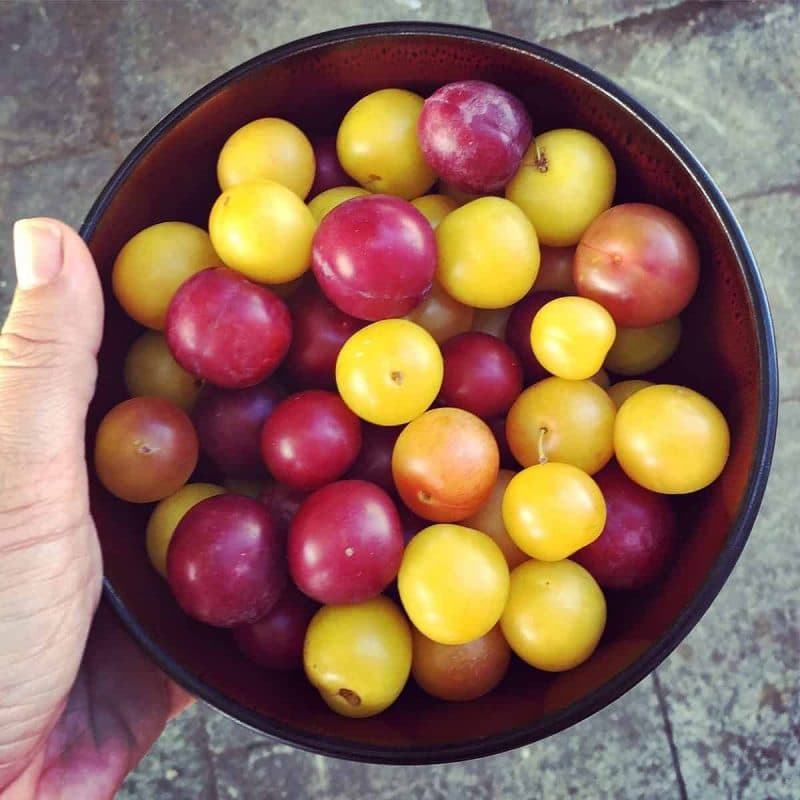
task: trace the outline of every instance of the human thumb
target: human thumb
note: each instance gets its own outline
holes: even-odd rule
[[[84,437],[85,420],[96,377],[96,355],[101,337],[103,301],[96,269],[88,249],[75,232],[56,220],[40,218],[20,221],[14,227],[14,248],[18,283],[9,314],[0,333],[0,797],[7,796],[3,789],[29,762],[58,717],[77,673],[100,588],[100,552],[89,509]]]
[[[61,222],[46,218],[19,220],[14,227],[14,246],[17,286],[9,314],[0,332],[0,451],[2,458],[0,469],[0,498],[16,485],[25,486],[35,474],[41,481],[48,467],[70,471],[84,469],[84,428],[87,409],[93,393],[96,374],[96,356],[102,333],[103,301],[97,272],[90,252],[76,232]]]

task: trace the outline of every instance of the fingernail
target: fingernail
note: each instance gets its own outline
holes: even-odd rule
[[[14,253],[18,286],[23,291],[47,285],[55,279],[62,269],[63,261],[62,235],[59,227],[45,220],[35,219],[22,219],[15,222],[13,230]]]

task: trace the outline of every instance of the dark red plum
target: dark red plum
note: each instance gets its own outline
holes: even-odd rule
[[[271,290],[253,283],[234,271],[224,268],[211,268],[197,273],[180,286],[169,304],[166,323],[166,335],[169,348],[178,363],[192,374],[222,388],[242,388],[255,385],[265,379],[279,366],[287,351],[291,340],[291,318],[285,303]]]
[[[391,464],[393,448],[398,436],[402,430],[402,426],[379,426],[366,423],[362,423],[362,445],[358,458],[348,473],[349,478],[368,481],[376,484],[391,494],[396,492],[392,475]]]
[[[317,195],[331,188],[347,185],[356,185],[355,181],[345,172],[339,161],[336,148],[336,136],[321,136],[313,137],[311,141],[315,158],[315,172],[314,181],[306,198],[306,203]]]
[[[606,504],[607,515],[605,527],[599,538],[573,555],[572,559],[586,568],[602,587],[610,589],[633,589],[643,587],[659,576],[674,551],[676,536],[676,526],[674,514],[667,497],[645,489],[629,479],[616,463],[612,463],[593,476],[602,491]]]
[[[264,505],[278,529],[283,533],[288,534],[290,524],[298,509],[309,493],[305,491],[292,488],[284,484],[276,482],[269,482],[258,499]]]
[[[347,314],[359,319],[372,321],[406,315],[422,300],[431,288],[437,261],[436,240],[430,222],[410,203],[400,198],[384,195],[373,195],[349,200],[330,211],[321,222],[314,237],[312,249],[312,268],[322,291],[334,305]]]
[[[260,447],[261,430],[265,421],[275,408],[286,396],[286,390],[272,379],[245,389],[223,389],[208,384],[201,390],[192,412],[192,417],[201,447],[223,474],[232,478],[262,478],[266,473]]]
[[[345,480],[330,484],[312,494],[302,505],[291,524],[288,543],[289,568],[292,578],[300,590],[321,603],[332,604],[363,602],[380,594],[396,577],[403,552],[403,530],[396,506],[388,494],[379,487],[366,481]]]
[[[262,504],[243,495],[223,494],[203,500],[188,511],[179,523],[171,540],[167,555],[168,582],[180,606],[187,614],[204,623],[220,627],[232,627],[260,619],[276,604],[287,583],[285,541]]]
[[[563,295],[557,292],[542,291],[530,293],[517,303],[513,308],[506,325],[505,338],[508,345],[513,349],[520,361],[526,383],[530,384],[550,376],[549,372],[540,364],[533,353],[530,336],[533,319],[538,311],[547,303]]]
[[[519,462],[517,462],[510,450],[506,433],[506,421],[505,417],[497,417],[485,421],[491,430],[497,442],[500,458],[500,468],[516,471],[521,469]]]
[[[523,372],[518,358],[512,348],[495,337],[481,332],[468,332],[453,337],[442,345],[442,354],[444,362],[444,377],[439,399],[443,405],[461,408],[485,419],[505,414],[523,388]]]
[[[531,120],[523,104],[514,96],[494,84],[476,79],[446,84],[426,99],[418,124],[419,140],[425,160],[446,182],[460,191],[475,194],[484,194],[496,191],[505,185],[515,174],[532,137]]]
[[[319,607],[317,603],[297,589],[293,584],[289,583],[276,604],[265,616],[255,622],[233,628],[233,637],[237,646],[247,658],[256,664],[267,669],[289,671],[302,669],[303,645],[308,624]]]
[[[289,298],[288,304],[292,319],[293,338],[283,364],[283,369],[299,388],[335,389],[335,360],[345,341],[357,330],[363,327],[365,323],[341,311],[328,300],[313,282],[308,282]]]
[[[311,491],[342,476],[355,462],[361,447],[361,428],[359,420],[336,393],[317,390],[309,390],[292,395],[281,403],[268,418],[262,430],[261,445],[263,458],[268,470],[276,480],[292,488]]]

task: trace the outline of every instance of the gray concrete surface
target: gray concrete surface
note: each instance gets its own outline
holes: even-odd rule
[[[394,798],[688,798],[797,799],[800,795],[800,618],[798,613],[800,548],[795,476],[800,449],[800,323],[794,307],[800,270],[794,240],[800,213],[800,8],[795,0],[752,2],[694,2],[681,0],[380,0],[370,3],[227,0],[223,2],[0,3],[0,319],[13,286],[9,226],[19,216],[50,213],[77,224],[117,162],[148,127],[187,94],[221,71],[272,46],[312,32],[351,23],[390,19],[432,19],[487,26],[545,43],[603,71],[641,99],[690,145],[732,202],[753,247],[768,288],[778,330],[782,379],[782,408],[776,460],[763,509],[743,558],[709,613],[659,671],[611,707],[573,729],[530,748],[468,764],[422,769],[360,766],[316,757],[262,740],[199,704],[176,721],[126,782],[118,797],[166,800],[300,798],[387,800]]]

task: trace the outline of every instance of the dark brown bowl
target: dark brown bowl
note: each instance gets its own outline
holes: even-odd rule
[[[371,720],[349,720],[332,714],[302,677],[262,672],[236,652],[227,633],[198,625],[180,612],[166,585],[148,563],[142,538],[149,507],[125,505],[92,482],[92,507],[104,552],[106,596],[137,640],[177,682],[224,713],[264,733],[309,750],[355,760],[394,763],[443,762],[488,755],[533,742],[568,727],[608,705],[650,673],[690,631],[718,593],[743,548],[755,518],[768,477],[776,429],[778,385],[774,335],[765,292],[752,255],[729,206],[700,164],[665,126],[617,86],[586,67],[544,48],[486,31],[436,24],[396,23],[349,28],[310,37],[263,54],[210,83],[174,110],[143,139],[113,176],[91,210],[81,231],[95,256],[105,286],[107,314],[97,393],[90,413],[89,444],[102,414],[125,397],[121,364],[138,328],[121,310],[110,290],[111,264],[124,242],[143,227],[165,220],[186,220],[204,226],[216,192],[215,163],[220,146],[234,129],[259,116],[285,116],[309,132],[334,132],[345,110],[360,96],[383,87],[405,87],[424,94],[449,81],[476,77],[495,82],[521,97],[531,111],[536,132],[565,125],[588,129],[608,144],[619,170],[616,202],[639,200],[662,205],[681,216],[696,235],[703,259],[700,289],[684,317],[684,342],[670,366],[669,380],[684,382],[709,395],[723,410],[731,427],[732,447],[726,470],[713,486],[678,503],[682,544],[668,575],[649,591],[609,597],[609,625],[598,651],[586,665],[558,677],[515,664],[503,684],[484,698],[464,705],[431,700],[410,683],[395,706]]]

